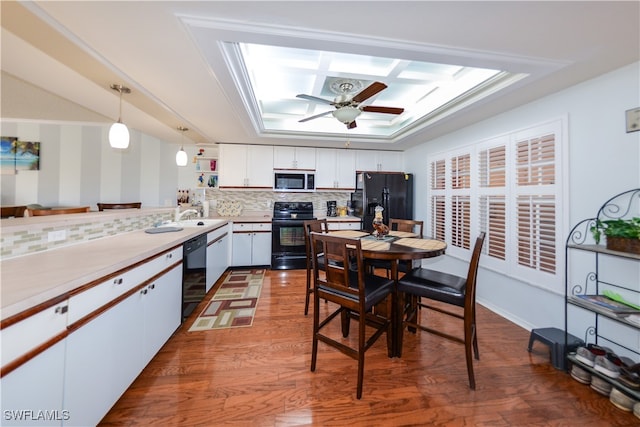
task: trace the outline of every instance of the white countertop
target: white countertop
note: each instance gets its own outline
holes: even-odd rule
[[[169,249],[181,245],[184,241],[227,224],[226,220],[221,219],[219,223],[204,227],[185,227],[182,231],[154,234],[146,233],[142,230],[125,233],[55,249],[3,260],[0,264],[0,307],[2,320],[61,295],[87,283],[101,278]]]

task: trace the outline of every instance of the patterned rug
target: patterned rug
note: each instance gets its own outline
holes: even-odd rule
[[[188,331],[200,331],[251,326],[253,321],[265,274],[265,269],[244,269],[242,270],[232,270],[227,276],[199,316]]]

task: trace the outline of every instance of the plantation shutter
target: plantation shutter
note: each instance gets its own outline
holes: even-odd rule
[[[480,194],[478,206],[479,212],[479,228],[486,233],[485,244],[482,251],[492,257],[502,260],[506,260],[506,251],[507,215],[505,193],[506,195],[506,145],[501,145],[482,150],[478,154],[478,181],[479,185],[478,192]]]
[[[470,197],[471,179],[471,154],[467,153],[451,158],[451,221],[451,245],[468,250],[470,248],[471,216],[471,201]]]
[[[431,221],[431,233],[434,238],[445,241],[446,209],[445,197],[446,177],[445,160],[441,159],[431,163]]]
[[[517,264],[536,270],[556,274],[556,220],[557,216],[556,181],[556,143],[554,134],[548,134],[543,136],[517,141],[516,146],[516,193],[517,213],[516,224],[518,245],[517,250]]]

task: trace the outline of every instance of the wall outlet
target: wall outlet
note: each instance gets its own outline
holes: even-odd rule
[[[61,241],[66,239],[66,230],[59,230],[55,231],[52,231],[48,233],[48,242],[52,242]]]

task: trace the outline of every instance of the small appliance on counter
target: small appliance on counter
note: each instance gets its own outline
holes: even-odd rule
[[[335,201],[327,201],[327,217],[336,217],[337,215],[337,202]]]

